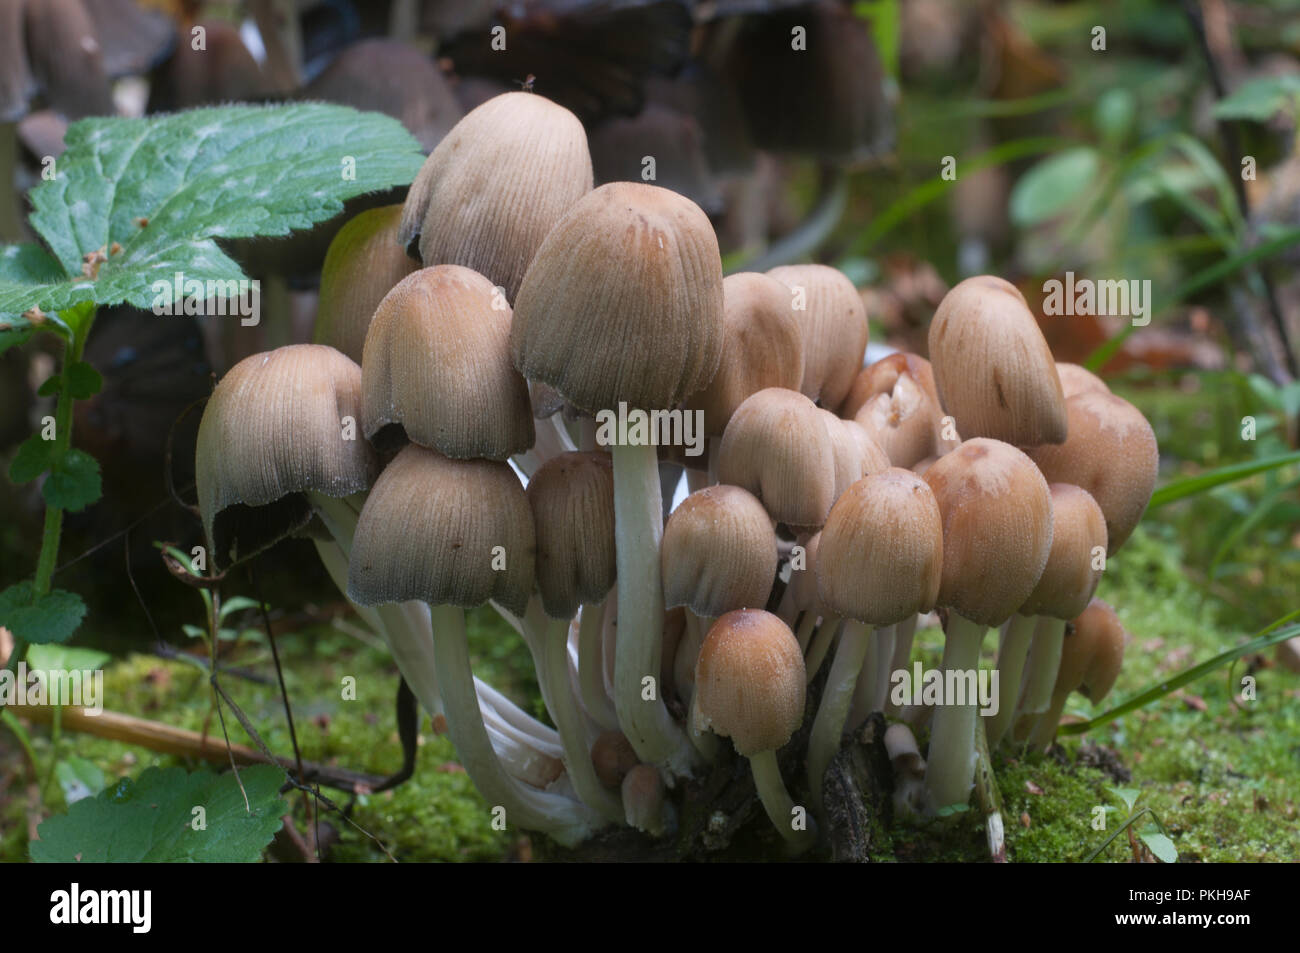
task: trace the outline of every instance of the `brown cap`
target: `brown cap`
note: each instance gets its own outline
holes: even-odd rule
[[[908,378],[931,398],[936,413],[939,413],[939,399],[930,362],[918,355],[907,352],[895,352],[860,370],[855,376],[847,396],[837,411],[838,415],[846,419],[853,419],[864,404],[877,395],[893,393],[901,378]]]
[[[606,787],[612,790],[619,790],[627,774],[639,763],[635,752],[627,738],[620,731],[608,730],[600,733],[592,744],[591,756],[598,779]]]
[[[1061,619],[1072,619],[1086,608],[1101,578],[1102,569],[1093,553],[1098,547],[1103,555],[1106,549],[1106,524],[1100,507],[1085,490],[1071,484],[1053,483],[1048,487],[1051,494],[1053,527],[1051,548],[1046,566],[1032,594],[1019,611],[1024,616],[1045,615]]]
[[[720,736],[731,737],[737,752],[745,756],[781,748],[801,724],[804,715],[805,677],[803,654],[790,628],[779,618],[763,610],[748,609],[729,612],[717,620],[704,640],[696,665],[695,723],[698,730],[710,729]]]
[[[949,291],[938,307],[929,330],[930,359],[943,408],[954,417],[962,436],[991,438],[1022,446],[1064,442],[1067,433],[1064,397],[1051,352],[1036,321],[1017,288],[991,275],[966,279]]]
[[[348,597],[361,606],[417,600],[472,609],[494,599],[511,611],[522,616],[533,588],[535,547],[533,518],[522,486],[509,464],[484,460],[455,460],[411,443],[398,454],[376,481],[358,520],[349,567]]]
[[[517,297],[511,343],[515,364],[526,377],[548,382],[580,409],[594,413],[626,402],[631,408],[652,409],[673,407],[711,381],[720,360],[723,332],[723,278],[716,236],[705,214],[684,196],[650,185],[626,182],[603,185],[580,200],[550,231],[528,270]]]
[[[661,552],[664,603],[669,607],[684,605],[701,616],[714,617],[736,608],[761,608],[766,604],[777,569],[777,544],[772,519],[753,495],[737,486],[717,485],[690,494],[671,514],[664,529]]]
[[[842,420],[829,411],[819,407],[819,414],[827,430],[834,456],[835,478],[834,499],[838,498],[852,484],[870,473],[881,472],[890,466],[890,458],[862,425],[850,420]]]
[[[798,392],[769,387],[747,398],[736,410],[724,434],[718,456],[718,475],[720,482],[742,487],[756,496],[775,520],[799,527],[820,527],[835,498],[835,456],[829,433],[812,401]]]
[[[25,8],[27,47],[32,72],[45,90],[45,95],[50,104],[71,119],[112,113],[113,105],[103,52],[94,22],[82,0],[29,0],[15,5]]]
[[[655,836],[661,836],[666,833],[673,810],[671,803],[666,800],[666,788],[658,769],[654,765],[641,763],[629,770],[622,781],[621,792],[626,821],[631,827]]]
[[[456,458],[505,459],[532,446],[535,435],[527,384],[512,366],[508,352],[511,317],[509,306],[485,277],[458,265],[444,265],[418,270],[397,284],[380,302],[367,335],[363,360],[364,426],[366,436],[382,448],[400,445],[401,434],[380,431],[395,423],[409,440]]]
[[[505,288],[507,300],[514,301],[526,270],[553,225],[592,188],[592,168],[583,126],[573,113],[543,96],[525,92],[509,92],[488,100],[461,119],[430,154],[409,191],[400,226],[400,241],[407,247],[418,234],[420,254],[426,265],[459,264],[484,274],[494,284]]]
[[[1057,362],[1056,367],[1064,395],[1067,400],[1073,395],[1083,391],[1094,391],[1109,392],[1109,388],[1099,376],[1079,365],[1071,363]]]
[[[610,455],[598,452],[566,452],[549,459],[535,473],[528,484],[527,495],[535,521],[537,550],[536,563],[537,584],[546,613],[553,618],[571,618],[581,603],[602,603],[616,580],[613,471]]]
[[[927,482],[906,469],[890,468],[855,482],[836,502],[821,533],[817,570],[818,587],[822,602],[833,612],[875,625],[890,625],[934,607],[940,584],[944,541],[938,505]]]
[[[786,301],[800,327],[803,339],[804,367],[800,391],[824,407],[835,409],[842,404],[861,365],[868,341],[868,323],[862,299],[852,282],[839,270],[825,265],[808,264],[777,267],[766,273],[791,289]]]
[[[1109,551],[1113,555],[1127,539],[1140,520],[1151,497],[1158,474],[1158,449],[1154,432],[1139,410],[1123,399],[1107,392],[1093,390],[1077,393],[1066,402],[1069,424],[1069,437],[1064,444],[1033,447],[1027,451],[1049,481],[1075,484],[1088,491],[1100,507],[1106,519]]]
[[[797,569],[792,567],[788,584],[792,606],[796,612],[810,611],[824,614],[818,586],[816,571],[817,567],[817,558],[820,546],[821,532],[810,536],[803,544],[805,552],[805,565],[803,569]]]
[[[398,282],[419,268],[419,264],[407,256],[397,240],[397,225],[402,210],[399,204],[363,211],[343,226],[330,243],[322,268],[318,308],[313,335],[313,342],[332,346],[359,364],[362,360],[366,334],[378,304]]]
[[[1096,704],[1109,693],[1120,672],[1127,634],[1113,608],[1099,599],[1093,599],[1068,630],[1063,645],[1055,692],[1076,690]]]
[[[724,280],[724,323],[720,365],[711,382],[687,400],[686,407],[703,411],[705,431],[711,435],[721,435],[735,410],[749,395],[767,387],[779,387],[798,391],[803,373],[803,346],[800,328],[790,308],[789,291],[776,280],[760,273],[747,272],[727,276]]]
[[[337,499],[368,489],[379,468],[375,455],[356,425],[361,411],[361,368],[331,347],[303,344],[249,356],[231,368],[216,387],[205,408],[198,434],[195,466],[198,501],[206,534],[213,547],[213,562],[217,567],[250,556],[305,526],[312,515],[305,493],[311,490]]]
[[[1052,532],[1051,498],[1046,481],[1030,459],[1018,449],[996,440],[978,438],[966,441],[931,465],[923,477],[934,493],[943,522],[943,568],[937,605],[950,607],[970,621],[989,626],[1001,625],[1025,603],[1041,576],[1051,548]]]

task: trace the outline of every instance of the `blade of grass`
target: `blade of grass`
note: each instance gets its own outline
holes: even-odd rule
[[[1295,463],[1300,463],[1300,451],[1259,460],[1254,460],[1225,466],[1189,477],[1174,480],[1154,492],[1148,507],[1149,511],[1178,500],[1205,492],[1219,486]]]
[[[1226,535],[1212,559],[1208,572],[1212,579],[1220,563],[1237,544],[1265,520],[1277,504],[1283,501],[1287,494],[1300,485],[1300,477],[1275,489],[1256,505],[1244,520],[1237,521],[1232,530]]]

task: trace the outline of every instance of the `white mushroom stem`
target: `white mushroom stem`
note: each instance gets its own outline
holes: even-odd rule
[[[605,611],[605,603],[589,603],[581,606],[578,639],[578,667],[580,694],[585,712],[604,730],[618,730],[617,715],[605,689],[603,674],[602,643],[602,628]]]
[[[564,846],[571,846],[589,837],[601,824],[600,819],[591,809],[569,798],[536,790],[522,785],[506,771],[493,746],[479,710],[478,698],[468,652],[464,611],[454,606],[431,606],[434,652],[445,705],[449,735],[470,778],[489,806],[504,808],[506,824],[547,833]]]
[[[797,830],[794,825],[797,814],[795,805],[781,776],[775,750],[756,752],[748,757],[757,792],[764,809],[773,825],[790,846],[798,850],[807,850],[815,840],[815,823],[804,814],[807,829]]]
[[[801,650],[806,656],[818,617],[816,611],[810,610],[803,613],[802,617],[799,621],[795,634]]]
[[[954,698],[944,697],[933,713],[930,745],[927,757],[926,784],[932,808],[937,810],[952,805],[967,803],[973,786],[975,763],[974,734],[978,717],[978,698],[965,697],[959,705]],[[969,684],[968,672],[977,675],[981,648],[987,627],[966,619],[950,610],[941,666],[945,687],[955,683]],[[948,672],[959,673],[959,677],[950,680]]]
[[[851,708],[856,685],[870,646],[872,627],[856,620],[846,619],[834,659],[809,737],[807,759],[808,779],[813,801],[819,813],[822,809],[822,783],[825,772],[840,745],[841,736]]]
[[[920,616],[913,615],[895,625],[894,646],[890,664],[891,678],[893,672],[911,671],[911,658],[914,639]],[[892,700],[892,691],[887,691],[883,709],[885,715],[897,717],[901,707]]]
[[[860,724],[873,712],[882,711],[889,692],[892,659],[895,641],[894,626],[885,626],[876,628],[871,640],[872,646],[864,660],[863,669],[855,689],[853,705],[848,721],[849,725],[855,727]]]
[[[482,708],[485,726],[494,749],[512,777],[535,788],[545,789],[564,775],[565,767],[562,757],[544,753],[508,730],[502,731],[500,719],[490,719],[490,709]]]
[[[569,678],[568,659],[568,620],[556,620],[550,622],[545,638],[544,657],[555,705],[553,713],[564,748],[566,765],[569,777],[580,799],[613,823],[621,823],[624,819],[623,806],[620,799],[602,785],[596,774],[587,741],[586,727],[574,695],[567,690]]]
[[[1052,745],[1067,700],[1071,690],[1067,689],[1063,691],[1058,689],[1053,692],[1047,710],[1033,720],[1027,743],[1030,750],[1045,751]]]
[[[818,672],[834,641],[836,633],[840,626],[841,618],[835,615],[828,615],[823,617],[806,655],[806,680],[810,685]]]
[[[984,716],[988,743],[991,749],[996,748],[1010,727],[1017,708],[1025,665],[1036,624],[1036,617],[1028,617],[1017,614],[1010,620],[1002,638],[997,661],[999,684],[998,710],[995,714]]]
[[[1045,712],[1052,701],[1052,697],[1063,649],[1066,621],[1045,616],[1039,616],[1030,647],[1020,695],[1019,713],[1029,715]]]
[[[615,660],[615,706],[621,729],[642,761],[663,767],[672,775],[689,775],[697,757],[683,729],[675,723],[665,705],[660,680],[662,649],[663,610],[660,553],[663,524],[660,480],[655,446],[617,445],[611,449],[614,475],[619,627]]]

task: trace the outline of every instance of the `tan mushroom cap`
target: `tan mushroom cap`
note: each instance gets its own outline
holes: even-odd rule
[[[641,763],[631,768],[624,777],[621,786],[621,794],[627,824],[636,829],[657,836],[664,835],[667,824],[667,813],[673,809],[666,799],[666,788],[660,772],[654,765]]]
[[[348,597],[363,606],[419,600],[432,604],[473,608],[494,599],[516,614],[524,613],[533,588],[535,549],[533,518],[522,486],[509,464],[485,460],[454,460],[412,443],[399,453],[375,482],[358,520],[349,567]]]
[[[606,787],[612,790],[619,790],[625,777],[639,762],[635,751],[626,737],[621,731],[609,730],[600,733],[592,744],[591,756],[598,779]]]
[[[426,265],[457,264],[473,269],[505,289],[507,301],[514,301],[526,270],[549,232],[565,213],[592,188],[592,168],[584,127],[573,113],[539,94],[510,92],[492,98],[465,115],[438,144],[423,165],[409,191],[400,224],[399,241],[407,246],[418,232],[421,258]]]
[[[1045,478],[1021,450],[999,441],[976,437],[932,463],[923,477],[934,493],[943,523],[943,574],[936,605],[950,607],[970,621],[989,626],[1000,625],[1024,604],[1042,576],[1053,540],[1051,498]]]
[[[821,533],[817,532],[804,543],[805,555],[805,568],[791,570],[789,584],[793,608],[798,612],[808,611],[824,614],[824,608],[819,592],[816,572]]]
[[[931,365],[925,358],[910,352],[895,352],[860,370],[855,376],[847,396],[836,412],[845,419],[853,419],[864,404],[877,395],[893,393],[901,378],[910,378],[932,401],[935,412],[939,413],[940,403]]]
[[[379,303],[366,338],[363,364],[364,434],[382,448],[400,445],[400,435],[384,428],[399,424],[408,440],[456,458],[505,459],[532,446],[535,434],[527,384],[512,366],[509,355],[510,308],[484,276],[458,265],[443,265],[418,270],[397,284]]]
[[[929,328],[930,359],[943,409],[955,417],[957,428],[964,437],[986,437],[1021,446],[1063,442],[1067,434],[1065,400],[1050,349],[1018,289],[993,276],[981,276],[960,282],[942,299]]]
[[[1068,629],[1063,643],[1062,654],[1055,690],[1057,692],[1077,690],[1095,704],[1109,693],[1120,672],[1127,634],[1114,609],[1104,602],[1094,598]]]
[[[862,363],[869,336],[867,317],[861,297],[851,281],[838,269],[818,264],[780,266],[766,273],[790,289],[787,303],[800,327],[803,338],[804,367],[800,391],[824,407],[835,409],[842,404]]]
[[[714,617],[734,609],[763,607],[767,601],[777,569],[778,556],[773,521],[756,497],[738,486],[716,485],[692,493],[671,513],[664,530],[661,553],[664,600],[666,607],[685,606],[701,616]]]
[[[391,289],[420,266],[408,256],[397,240],[397,228],[401,213],[400,204],[363,211],[345,224],[330,243],[322,268],[318,308],[312,342],[332,346],[359,364],[362,360],[366,334],[378,305]]]
[[[750,272],[730,275],[724,279],[724,322],[720,364],[709,385],[687,399],[685,407],[702,411],[706,433],[717,436],[722,434],[736,408],[751,394],[768,387],[779,387],[798,391],[803,374],[803,341],[799,325],[790,309],[788,290],[776,280],[763,274]]]
[[[1083,391],[1093,391],[1110,392],[1109,388],[1102,379],[1091,371],[1079,365],[1065,362],[1057,362],[1056,367],[1064,395],[1067,400],[1074,395]]]
[[[709,729],[722,737],[731,737],[737,752],[745,756],[781,748],[801,724],[804,715],[805,677],[803,654],[790,628],[779,618],[763,610],[748,609],[729,612],[718,619],[706,635],[696,665],[695,725],[700,730]]]
[[[709,383],[719,365],[723,336],[723,278],[716,236],[705,214],[690,200],[657,186],[623,182],[601,186],[575,204],[547,236],[527,272],[516,301],[511,341],[514,363],[527,378],[551,384],[573,404],[591,414],[626,402],[633,409],[671,408]]]
[[[1071,619],[1083,612],[1096,589],[1103,571],[1104,559],[1098,561],[1096,550],[1104,557],[1107,541],[1105,518],[1100,508],[1085,490],[1071,484],[1053,483],[1048,486],[1051,495],[1053,528],[1051,548],[1046,566],[1033,592],[1019,611],[1023,616],[1044,615],[1062,619]]]
[[[355,427],[361,410],[361,368],[330,347],[303,344],[252,355],[233,366],[217,385],[204,410],[198,433],[195,466],[198,501],[206,535],[213,547],[213,564],[219,567],[251,555],[306,526],[312,515],[305,493],[310,490],[338,499],[367,489],[379,470],[377,458]]]
[[[936,432],[939,426],[939,408],[913,378],[907,375],[901,375],[890,392],[877,394],[866,401],[858,410],[853,419],[871,436],[895,465],[908,468],[936,452]]]
[[[718,456],[719,482],[744,488],[757,497],[774,519],[792,526],[820,527],[835,500],[835,457],[830,435],[814,403],[798,392],[769,387],[747,398],[737,409],[724,433]]]
[[[610,455],[598,452],[566,452],[547,460],[529,480],[527,495],[535,523],[537,551],[536,560],[537,584],[546,613],[553,618],[571,618],[580,604],[603,602],[616,580],[613,470]]]
[[[891,468],[856,481],[836,502],[822,530],[818,552],[817,579],[821,601],[833,612],[875,625],[890,625],[934,607],[940,587],[944,540],[938,504],[926,481],[906,469]]]
[[[840,419],[828,410],[818,407],[818,413],[826,427],[833,451],[835,474],[833,498],[837,499],[851,485],[866,475],[883,471],[890,466],[890,459],[865,428],[855,421]]]
[[[1064,444],[1033,447],[1027,451],[1049,482],[1073,483],[1088,491],[1105,515],[1108,537],[1108,550],[1112,555],[1123,545],[1144,514],[1158,476],[1158,448],[1154,431],[1139,410],[1123,399],[1108,392],[1084,390],[1066,401],[1069,424],[1069,437]]]

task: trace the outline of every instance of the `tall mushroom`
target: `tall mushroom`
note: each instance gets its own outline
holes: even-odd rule
[[[527,271],[517,297],[511,339],[514,363],[527,378],[548,383],[577,407],[592,413],[665,410],[709,383],[720,361],[723,320],[722,268],[716,237],[704,213],[687,199],[663,189],[638,183],[611,183],[579,199],[547,235]],[[663,520],[657,453],[647,434],[628,432],[626,441],[611,447],[614,468],[619,620],[615,697],[620,726],[642,759],[684,774],[694,759],[693,748],[653,686],[660,672],[663,622],[659,557]]]
[[[804,370],[799,391],[820,405],[833,410],[843,402],[861,365],[868,341],[868,325],[863,302],[852,282],[841,271],[818,263],[777,267],[766,273],[789,288],[788,304],[800,327],[803,338]]]

